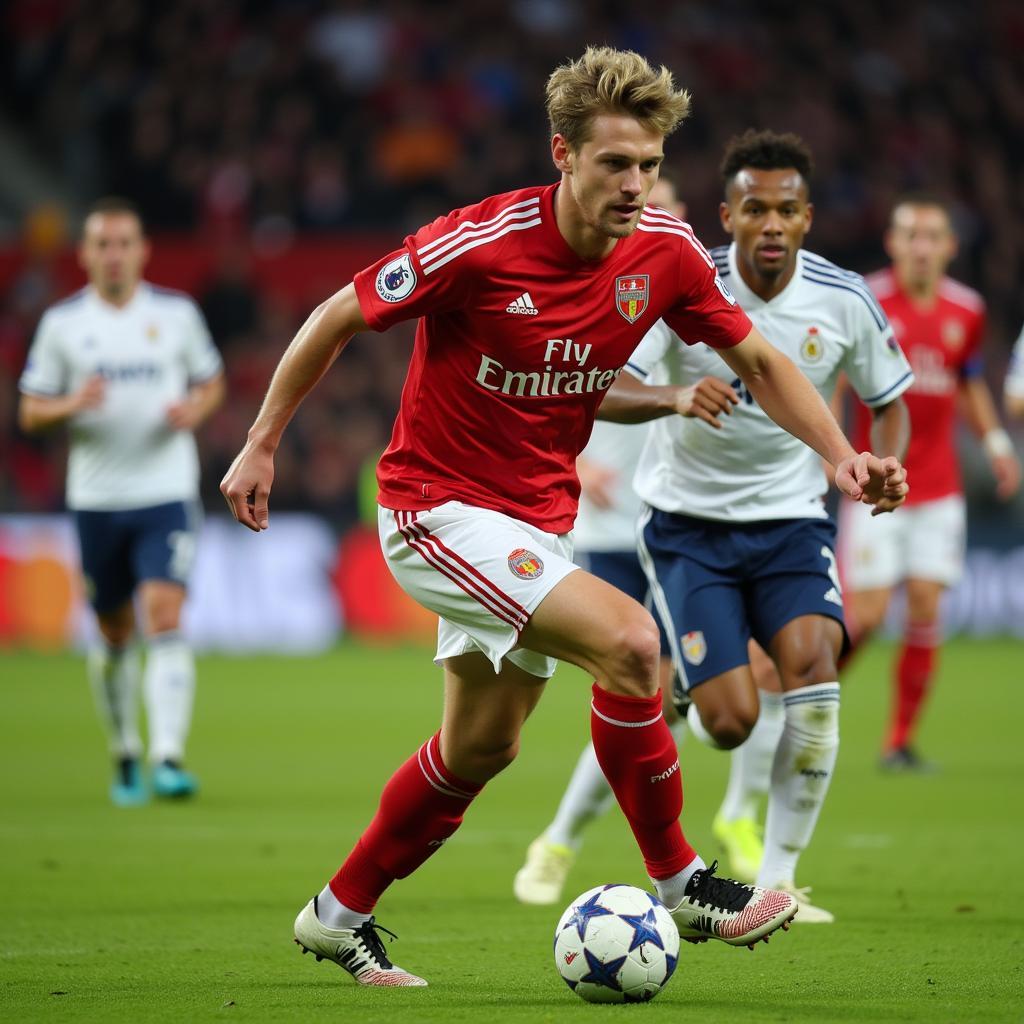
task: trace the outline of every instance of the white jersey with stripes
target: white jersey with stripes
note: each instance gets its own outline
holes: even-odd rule
[[[23,393],[50,397],[74,393],[91,375],[102,375],[106,389],[101,406],[71,417],[66,497],[68,507],[77,510],[125,510],[198,497],[199,469],[195,440],[190,432],[172,429],[167,419],[168,406],[184,398],[191,384],[211,379],[222,371],[222,363],[197,305],[189,296],[142,282],[124,308],[107,304],[91,286],[48,308],[39,323],[19,385]]]
[[[711,375],[731,384],[741,396],[731,415],[720,416],[721,430],[694,418],[666,417],[653,422],[636,473],[635,488],[644,501],[661,510],[715,520],[747,521],[826,517],[823,499],[827,486],[818,454],[770,420],[720,357],[705,345],[688,345],[663,322],[653,328],[630,359],[626,368],[642,379],[650,375],[649,383],[687,385]],[[877,407],[890,402],[909,387],[914,377],[882,310],[860,276],[800,249],[794,276],[782,292],[767,303],[754,294],[738,274],[734,244],[711,250],[722,280],[763,335],[797,364],[827,402],[831,398],[840,372],[845,372],[856,392],[867,405]]]

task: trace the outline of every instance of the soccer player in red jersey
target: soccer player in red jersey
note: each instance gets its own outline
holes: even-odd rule
[[[981,374],[981,348],[985,323],[985,305],[978,293],[945,275],[958,247],[949,212],[941,200],[925,195],[908,196],[895,204],[884,243],[893,265],[867,278],[885,312],[914,371],[914,382],[904,396],[911,420],[911,436],[905,463],[915,482],[899,515],[867,519],[850,503],[844,503],[840,550],[845,574],[847,609],[851,631],[860,643],[882,623],[894,586],[905,581],[907,600],[904,640],[894,674],[894,697],[881,765],[889,770],[918,770],[927,768],[913,748],[914,731],[935,670],[940,639],[940,596],[961,575],[964,555],[966,516],[955,445],[957,411],[983,444],[1001,498],[1009,498],[1020,484],[1020,467],[1007,433],[1000,427],[992,396]],[[855,437],[867,438],[871,414],[859,405]]]
[[[769,415],[833,463],[841,490],[884,511],[900,503],[908,487],[899,461],[854,452],[819,395],[797,368],[758,333],[719,279],[714,262],[684,222],[645,205],[663,157],[664,140],[688,112],[689,99],[665,68],[656,71],[635,53],[592,47],[578,60],[555,69],[546,88],[557,183],[513,192],[458,210],[423,228],[316,309],[284,353],[245,445],[221,484],[236,519],[255,532],[267,528],[274,451],[295,409],[356,332],[418,318],[415,346],[391,442],[379,465],[381,540],[390,568],[404,589],[440,617],[437,659],[444,667],[445,698],[441,726],[386,783],[376,815],[334,877],[296,918],[299,945],[342,966],[364,985],[422,985],[426,982],[389,962],[370,915],[390,883],[411,874],[453,834],[480,789],[517,756],[520,731],[560,658],[582,667],[594,677],[591,730],[597,756],[641,850],[648,874],[686,939],[749,945],[788,923],[797,909],[792,896],[718,878],[685,840],[679,824],[683,793],[675,744],[662,715],[658,678],[659,636],[654,621],[641,604],[571,563],[571,534],[579,490],[574,464],[591,431],[597,407],[641,338],[660,317],[681,335],[716,347]],[[699,406],[688,391],[670,408],[649,408],[637,397],[637,418],[676,413],[711,419],[730,410],[723,392]]]

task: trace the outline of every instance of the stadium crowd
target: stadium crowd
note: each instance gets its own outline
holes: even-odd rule
[[[898,190],[926,187],[952,198],[963,249],[952,273],[981,291],[990,307],[989,364],[998,379],[1024,316],[1024,203],[1012,180],[1024,151],[1024,10],[1010,0],[912,2],[898,6],[853,0],[799,7],[783,0],[634,7],[563,0],[481,0],[471,4],[372,3],[367,0],[180,0],[157,10],[140,0],[18,0],[6,6],[0,44],[0,111],[32,150],[57,169],[78,204],[114,192],[137,200],[152,234],[189,232],[203,240],[285,245],[298,234],[375,230],[396,237],[454,206],[525,183],[552,181],[539,98],[547,71],[588,40],[637,49],[669,66],[694,95],[694,114],[668,152],[697,231],[709,243],[722,241],[716,217],[720,189],[716,157],[728,137],[752,125],[799,132],[817,154],[815,250],[851,268],[868,271],[884,263],[880,240],[891,201]],[[297,457],[279,459],[275,507],[318,509],[342,527],[356,515],[355,486],[361,467],[385,445],[403,379],[412,334],[403,327],[381,338],[362,339],[304,408],[286,443]],[[200,433],[205,497],[219,508],[215,487],[252,417],[268,374],[307,305],[307,298],[261,289],[247,276],[244,260],[224,262],[198,295],[226,362],[230,399]],[[62,505],[62,441],[18,438],[14,425],[15,382],[37,317],[59,289],[44,254],[9,275],[0,318],[0,511],[56,510]]]

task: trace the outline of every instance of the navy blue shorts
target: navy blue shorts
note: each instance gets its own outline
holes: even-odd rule
[[[194,560],[199,521],[198,504],[191,502],[173,502],[139,509],[112,511],[75,511],[74,516],[80,547],[82,567],[89,601],[97,612],[112,611],[129,602],[139,582],[150,579],[165,580],[185,585]]]
[[[647,578],[635,550],[613,551],[576,552],[575,559],[580,567],[619,589],[641,604],[646,604],[649,587]]]
[[[655,609],[669,638],[677,673],[686,690],[748,662],[748,641],[752,636],[765,650],[782,627],[797,617],[816,614],[837,620],[845,631],[840,585],[834,552],[836,527],[830,519],[795,519],[746,523],[728,523],[651,510],[642,532],[644,548],[640,553],[651,580]]]

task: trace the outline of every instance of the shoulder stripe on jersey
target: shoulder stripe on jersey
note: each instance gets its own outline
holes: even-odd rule
[[[692,232],[685,229],[683,222],[679,222],[684,229],[682,230],[666,225],[657,225],[650,223],[646,223],[641,219],[636,230],[652,233],[665,233],[685,238],[694,250],[698,252],[704,262],[711,268],[715,268],[714,262]]]
[[[901,390],[901,385],[912,382],[913,378],[913,371],[907,371],[904,375],[886,389],[876,395],[868,397],[862,397],[860,401],[869,406],[880,404],[886,399],[890,397],[895,397],[893,393]]]
[[[985,303],[981,295],[973,289],[949,277],[944,277],[940,283],[939,293],[944,297],[975,312],[983,312],[985,308]]]
[[[802,250],[804,260],[807,265],[826,271],[830,271],[847,278],[863,282],[863,277],[859,273],[845,269],[819,255]]]
[[[633,375],[638,377],[642,380],[648,376],[648,371],[631,362],[627,362],[625,368],[631,371]]]
[[[863,292],[866,298],[875,308],[879,314],[884,315],[875,295],[862,277],[852,272],[836,270],[830,270],[820,266],[813,265],[805,260],[803,269],[808,273],[812,273],[824,278],[832,279],[857,288]]]
[[[491,218],[481,222],[466,221],[450,232],[419,248],[417,254],[422,262],[427,254],[440,247],[446,249],[458,243],[457,237],[469,233],[474,229],[481,229],[476,233],[483,233],[514,217],[524,217],[539,213],[539,196],[507,207]]]
[[[531,228],[541,224],[542,220],[538,215],[531,220],[510,222],[498,230],[466,242],[438,259],[431,257],[431,261],[421,264],[424,274],[428,275],[471,249],[487,244],[513,231],[519,231]],[[470,232],[466,237],[474,236],[480,232]],[[455,239],[455,244],[463,239]]]
[[[684,221],[660,207],[645,206],[641,213],[641,220],[657,221],[679,227],[687,226]]]
[[[852,282],[833,277],[827,277],[816,271],[811,272],[808,268],[801,276],[806,280],[814,283],[847,291],[858,296],[868,308],[876,324],[881,331],[887,327],[887,320],[874,298],[864,287],[856,285]]]

